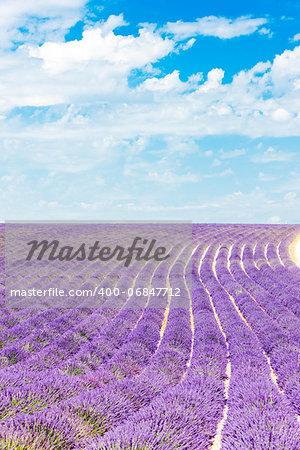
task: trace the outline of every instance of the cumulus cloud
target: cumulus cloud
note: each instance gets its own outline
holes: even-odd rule
[[[202,85],[198,88],[197,92],[207,92],[211,90],[215,90],[219,88],[222,83],[222,81],[224,77],[224,72],[222,69],[216,68],[209,71],[207,77],[207,81]]]
[[[292,50],[286,50],[281,54],[276,56],[273,62],[270,73],[270,77],[274,85],[275,93],[281,94],[286,92],[286,89],[293,89],[300,78],[300,45]]]
[[[128,88],[128,77],[133,69],[138,69],[156,62],[171,52],[176,43],[167,38],[163,38],[149,27],[140,29],[138,36],[116,34],[113,30],[124,23],[122,15],[118,16],[110,16],[108,20],[84,31],[82,39],[68,42],[47,42],[40,46],[31,44],[21,46],[17,51],[1,54],[0,81],[0,110],[6,111],[16,107],[34,106],[34,107],[65,104],[85,104],[109,100],[122,101],[131,94]]]
[[[48,53],[47,46],[35,47],[37,54],[30,56],[24,48],[11,55],[3,56],[0,71],[0,111],[6,127],[8,123],[4,117],[12,108],[29,106],[46,107],[59,105],[76,105],[65,113],[62,106],[55,115],[59,118],[54,128],[58,130],[60,126],[65,130],[81,124],[83,132],[101,134],[124,135],[127,139],[137,136],[143,128],[146,134],[173,134],[177,128],[181,134],[193,137],[214,134],[243,134],[253,137],[299,135],[300,124],[299,105],[300,92],[296,83],[300,78],[300,47],[276,56],[273,62],[259,63],[249,70],[240,72],[234,76],[232,82],[223,83],[224,69],[214,68],[203,79],[200,73],[190,77],[188,81],[181,82],[179,70],[163,76],[146,75],[146,79],[135,88],[128,87],[128,78],[132,70],[147,64],[153,63],[172,51],[174,43],[147,29],[143,29],[137,37],[120,35],[113,31],[103,34],[98,25],[95,30],[88,30],[82,40],[71,42],[76,47],[84,41],[84,49],[88,48],[89,33],[95,33],[95,52],[85,50],[78,54],[71,50],[68,58],[69,43],[50,45],[62,46],[62,52]],[[54,127],[45,115],[43,132]],[[104,45],[98,51],[99,42]]]
[[[275,199],[259,191],[214,195],[205,193],[205,185],[220,177],[229,177],[234,173],[225,162],[246,155],[245,149],[221,150],[206,143],[202,145],[200,137],[218,135],[243,135],[251,137],[299,136],[300,124],[299,104],[300,90],[300,47],[285,51],[268,62],[260,62],[250,69],[237,72],[231,81],[227,81],[222,67],[210,67],[206,73],[195,73],[188,78],[175,67],[169,74],[162,59],[173,53],[186,51],[194,45],[196,36],[205,35],[226,39],[257,32],[267,35],[266,19],[241,18],[237,19],[205,18],[189,23],[178,22],[172,31],[145,24],[135,35],[118,28],[127,24],[121,14],[85,27],[81,38],[65,42],[64,33],[82,17],[83,0],[13,1],[0,4],[0,35],[5,46],[14,42],[13,52],[7,47],[0,53],[0,141],[2,166],[0,196],[6,209],[1,209],[6,219],[16,217],[17,212],[25,218],[86,218],[86,211],[91,211],[92,218],[99,218],[99,207],[108,219],[117,204],[123,218],[128,211],[158,211],[163,217],[167,209],[175,219],[179,212],[208,211],[203,220],[251,220],[255,211],[260,211],[261,220],[266,221],[280,209],[283,221],[292,209],[300,207],[298,197],[286,196],[290,192],[300,193],[299,172],[291,173],[289,182],[278,187],[287,198]],[[262,147],[254,150],[253,163],[296,163],[296,154],[271,148],[264,151]],[[197,187],[197,201],[179,203],[180,199],[193,192]],[[254,174],[254,182],[271,181],[269,173]],[[162,200],[164,191],[176,192],[173,204]],[[198,156],[203,155],[203,167],[194,166]],[[235,161],[235,183],[240,175]],[[144,185],[148,188],[141,193],[140,187]],[[250,148],[246,153],[251,162]]]
[[[23,40],[40,42],[46,38],[54,39],[57,38],[63,38],[65,32],[81,18],[81,10],[88,0],[14,0],[12,1],[2,1],[0,4],[0,28],[1,46],[9,46],[12,42],[25,41]]]
[[[275,121],[282,122],[290,120],[292,118],[292,114],[290,112],[283,108],[278,108],[271,113],[271,116]]]
[[[180,132],[193,137],[214,134],[242,133],[252,137],[267,135],[282,136],[299,134],[300,56],[300,46],[276,56],[273,62],[259,62],[251,69],[238,72],[231,82],[224,83],[224,69],[214,67],[204,76],[200,73],[192,74],[187,81],[182,81],[178,70],[162,75],[149,73],[149,68],[177,49],[176,40],[161,35],[154,25],[144,25],[136,36],[124,33],[118,33],[117,28],[125,24],[123,15],[111,17],[84,30],[82,38],[68,42],[46,42],[42,45],[26,44],[16,51],[1,55],[0,82],[0,113],[4,120],[9,111],[17,107],[45,107],[61,105],[76,105],[71,111],[58,118],[56,125],[66,128],[82,124],[84,128],[102,134],[106,131],[112,135],[125,133],[125,138],[134,138],[144,126],[146,134],[173,134],[173,130],[180,128]],[[238,28],[242,25],[249,29],[263,19],[242,18],[217,22]],[[128,79],[134,70],[146,70],[140,84],[133,88],[128,87]],[[70,7],[71,3],[66,1],[61,6]]]
[[[139,91],[146,91],[159,92],[161,93],[173,91],[182,92],[193,89],[197,88],[202,78],[202,74],[197,74],[190,77],[187,82],[182,82],[179,77],[180,74],[178,70],[174,70],[172,73],[168,74],[164,77],[159,78],[155,77],[146,79],[138,88]]]
[[[146,90],[154,92],[167,92],[173,90],[184,90],[185,84],[179,80],[179,72],[180,71],[176,70],[162,78],[153,77],[146,80],[139,86],[139,90]]]
[[[31,218],[51,207],[54,218],[79,216],[80,207],[95,211],[103,204],[111,211],[117,200],[122,204],[132,204],[134,187],[147,183],[159,191],[161,197],[164,190],[175,190],[177,185],[194,189],[196,183],[214,183],[216,177],[230,177],[232,170],[226,166],[226,161],[243,156],[245,149],[220,150],[207,144],[200,150],[200,138],[218,135],[241,135],[252,137],[300,136],[299,100],[300,94],[300,47],[285,51],[268,62],[259,62],[249,70],[240,71],[228,82],[224,77],[224,70],[220,67],[211,67],[206,74],[196,73],[187,78],[176,69],[167,74],[162,59],[176,51],[185,51],[193,42],[180,48],[175,36],[167,36],[153,26],[145,25],[135,35],[117,30],[126,23],[120,14],[86,28],[82,37],[70,42],[56,36],[55,42],[47,38],[45,43],[31,41],[16,49],[1,53],[0,79],[0,141],[2,166],[6,168],[2,175],[1,198],[15,206],[5,212],[7,219],[17,210],[17,206],[32,200],[32,211],[23,210],[24,218],[31,214]],[[231,209],[237,204],[244,208],[243,219],[247,219],[247,208],[254,210],[257,197],[261,205],[268,200],[263,196],[237,193],[232,197],[218,198],[210,203],[206,197],[205,203]],[[255,149],[254,162],[260,163],[296,161],[295,155],[288,151]],[[190,154],[203,155],[202,163],[205,167],[195,169]],[[266,211],[262,206],[261,211],[265,221],[276,213],[273,206]],[[298,173],[284,192],[300,190],[295,188]],[[122,174],[116,174],[115,183],[109,182],[107,173],[113,177],[116,166]],[[61,2],[61,17],[64,8],[71,7],[71,2]],[[72,2],[74,9],[74,20],[81,3]],[[130,84],[135,70],[143,75]],[[52,202],[45,194],[46,187],[51,189]],[[190,204],[190,210],[203,208],[200,204]],[[112,187],[102,195],[102,189],[110,183]],[[162,159],[165,154],[172,155],[172,161]],[[118,175],[123,176],[123,184],[118,185]],[[52,203],[58,199],[58,204],[55,209]],[[144,208],[142,200],[136,207]],[[208,166],[217,168],[209,173]],[[264,181],[262,175],[255,181]],[[235,180],[240,174],[235,170]],[[142,196],[147,201],[145,190]],[[155,71],[150,70],[155,63]]]
[[[177,39],[185,39],[199,35],[206,36],[212,36],[224,39],[229,39],[244,35],[249,35],[253,33],[268,22],[266,18],[262,18],[240,17],[236,19],[229,19],[224,17],[208,16],[207,17],[199,18],[193,22],[185,22],[180,20],[176,22],[168,22],[164,29],[168,33],[173,35]]]
[[[130,35],[124,36],[113,33],[113,30],[120,26],[125,24],[122,14],[118,16],[110,16],[107,21],[99,25],[84,31],[81,40],[77,40],[62,43],[48,42],[39,47],[29,47],[29,56],[33,58],[38,58],[42,60],[44,69],[52,74],[56,74],[71,70],[87,70],[86,65],[90,62],[97,62],[106,67],[112,65],[120,71],[124,71],[128,74],[131,69],[136,68],[140,68],[149,63],[154,63],[171,52],[174,46],[174,42],[167,38],[163,38],[152,30],[147,28],[141,28],[138,37]]]

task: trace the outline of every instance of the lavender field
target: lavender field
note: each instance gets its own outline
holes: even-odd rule
[[[105,265],[59,264],[50,272],[46,264],[41,278],[47,286],[69,287],[127,291],[132,287],[132,295],[119,295],[117,305],[113,305],[109,296],[104,295],[97,309],[83,296],[79,307],[66,308],[58,304],[50,308],[29,306],[13,308],[6,305],[8,281],[2,257],[2,295],[0,315],[0,449],[62,449],[106,450],[199,449],[245,449],[300,450],[300,270],[295,261],[293,246],[300,235],[300,227],[289,225],[235,225],[193,224],[191,240],[178,234],[167,237],[172,247],[169,259],[160,263],[136,261],[124,270],[120,270],[121,262],[111,261]],[[41,279],[33,264],[16,259],[14,285],[27,289],[39,286]],[[181,296],[166,295],[149,296],[143,288],[177,290]],[[2,227],[2,254],[4,258],[4,231]]]

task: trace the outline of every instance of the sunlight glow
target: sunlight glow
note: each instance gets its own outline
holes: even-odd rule
[[[300,237],[298,237],[292,244],[290,248],[290,253],[293,260],[300,268]]]

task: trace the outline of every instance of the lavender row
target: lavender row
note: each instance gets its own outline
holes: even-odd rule
[[[100,375],[104,376],[104,380],[105,382],[105,378],[109,378],[109,375],[104,373],[106,372],[102,369],[101,371],[97,371],[94,375],[90,373],[88,378],[96,379],[98,376],[98,379],[100,379]],[[160,269],[160,273],[159,271],[157,277],[157,281],[161,286],[162,281],[162,278],[165,278],[164,276],[162,277],[162,273],[163,273]],[[136,315],[136,310],[133,311],[129,309],[128,308],[127,312],[132,313],[134,312]],[[79,372],[79,368],[77,365],[76,370],[78,371],[74,373],[81,373]],[[106,341],[108,346],[110,343],[107,341],[109,341],[106,336]],[[72,365],[69,365],[69,369],[72,368]],[[97,355],[93,354],[93,358]],[[153,336],[149,336],[150,339]],[[117,373],[117,370],[115,370],[115,373]],[[148,320],[149,318],[149,313],[148,315]],[[114,368],[117,369],[117,366]],[[124,318],[125,320],[125,316],[124,314]],[[112,346],[110,345],[110,349]]]
[[[223,287],[233,298],[237,306],[257,336],[265,352],[270,358],[272,366],[278,376],[278,381],[279,385],[286,393],[287,398],[297,414],[300,412],[298,409],[299,405],[297,392],[300,387],[299,382],[294,382],[300,375],[299,365],[294,357],[300,354],[299,348],[292,343],[289,334],[278,326],[259,306],[255,301],[248,293],[240,291],[240,285],[235,281],[227,267],[228,257],[228,249],[223,247],[218,257],[216,267],[216,271],[219,281]],[[288,346],[292,353],[290,359],[286,350]],[[280,348],[282,351],[282,358],[278,360],[280,357]],[[293,380],[293,384],[290,383],[289,379]]]
[[[208,289],[225,332],[229,347],[229,355],[231,363],[231,372],[228,403],[228,413],[222,435],[222,448],[226,449],[239,448],[251,448],[255,449],[268,448],[286,448],[297,449],[299,432],[295,415],[271,381],[270,374],[270,369],[262,348],[255,334],[240,317],[227,293],[216,280],[210,260],[217,250],[217,246],[212,246],[207,254],[208,258],[203,262],[200,272],[201,279]]]
[[[258,280],[257,269],[246,272],[247,263],[247,259],[244,251],[241,257],[241,247],[239,243],[235,243],[232,247],[230,258],[230,265],[232,273],[237,282],[249,293],[253,296],[260,306],[283,328],[290,332],[296,342],[300,343],[299,338],[299,319],[296,314],[297,312],[298,304],[293,297],[286,296],[284,302],[282,298],[281,301],[269,293],[261,284],[261,279]],[[283,303],[287,304],[285,307]]]
[[[94,390],[92,394],[81,394],[63,405],[60,405],[56,412],[55,408],[46,412],[44,417],[46,422],[53,414],[63,416],[66,420],[79,417],[84,422],[80,425],[84,430],[86,436],[104,432],[109,428],[126,419],[128,415],[149,402],[153,395],[157,395],[169,386],[170,382],[177,383],[184,366],[177,362],[186,360],[187,356],[182,355],[174,350],[169,349],[168,353],[169,358],[165,358],[167,349],[165,342],[168,331],[172,325],[175,326],[178,319],[174,317],[173,319],[169,318],[163,337],[158,350],[144,372],[134,382],[126,381],[121,381],[117,383],[111,384],[105,389],[101,388]],[[17,420],[19,424],[24,422],[29,426],[31,418],[27,416],[21,416],[11,421]],[[4,425],[7,431],[11,427],[12,422],[8,421]],[[35,423],[39,422],[40,414],[35,414]],[[13,425],[14,431],[18,429],[17,423],[13,421]],[[165,362],[166,367],[161,367],[161,362]],[[78,433],[78,426],[72,433]],[[103,414],[106,418],[104,421]],[[58,425],[55,429],[59,429]],[[164,383],[161,382],[165,379]]]
[[[265,254],[265,246],[267,245],[260,241],[256,246],[254,253],[251,254],[251,251],[247,245],[245,251],[245,268],[250,277],[254,278],[256,282],[265,288],[268,292],[280,299],[283,303],[287,297],[292,298],[295,302],[300,303],[300,290],[295,286],[286,283],[286,278],[284,274],[274,273],[267,260]]]
[[[183,380],[175,387],[151,402],[149,406],[144,407],[123,425],[108,433],[91,445],[90,449],[108,449],[142,448],[171,449],[177,448],[186,449],[208,448],[213,441],[218,424],[221,419],[225,401],[224,392],[224,385],[225,371],[227,362],[225,341],[214,317],[207,294],[199,281],[196,264],[192,271],[188,271],[187,281],[193,300],[193,318],[195,330],[194,337],[193,352],[189,367]],[[201,250],[192,259],[198,263]]]

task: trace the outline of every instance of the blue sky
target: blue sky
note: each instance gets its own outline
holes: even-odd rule
[[[30,0],[12,0],[0,6],[0,180],[1,220],[26,219],[98,219],[102,220],[161,219],[192,220],[196,222],[236,222],[299,223],[300,193],[299,134],[300,127],[300,2],[262,0],[249,2],[223,1],[138,1]]]

